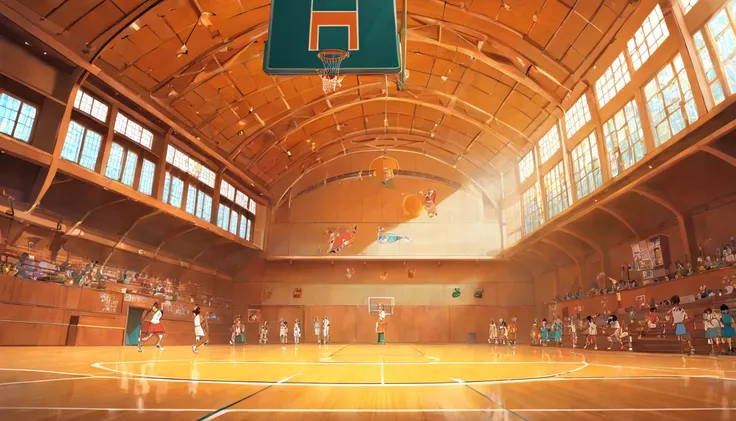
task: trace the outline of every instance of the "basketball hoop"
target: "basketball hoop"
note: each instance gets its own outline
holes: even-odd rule
[[[341,50],[333,49],[329,49],[318,52],[318,58],[322,61],[324,68],[317,71],[322,81],[323,90],[326,95],[334,92],[341,86],[341,81],[342,79],[339,74],[340,67],[343,60],[349,56],[348,52]]]

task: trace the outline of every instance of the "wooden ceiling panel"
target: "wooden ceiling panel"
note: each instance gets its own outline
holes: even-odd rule
[[[537,16],[537,22],[534,24],[529,32],[529,38],[535,42],[540,46],[546,46],[562,23],[569,12],[569,8],[559,1],[547,1],[543,6]]]
[[[658,228],[671,222],[675,219],[675,215],[667,209],[659,204],[637,193],[629,192],[616,199],[606,204],[605,208],[612,211],[630,225],[634,232],[630,234],[632,238],[636,235],[647,236],[655,232]]]
[[[233,160],[236,156],[269,158],[262,149],[296,129],[304,138],[300,154],[313,154],[305,139],[315,133],[322,139],[355,131],[382,132],[387,111],[390,130],[424,136],[447,134],[466,146],[478,135],[479,125],[490,125],[500,138],[482,138],[483,146],[468,149],[468,162],[489,162],[497,152],[504,154],[503,160],[514,158],[506,143],[522,150],[527,141],[519,132],[531,133],[544,118],[550,103],[557,105],[568,92],[543,76],[545,71],[564,81],[597,45],[625,5],[623,0],[591,1],[543,0],[506,1],[498,0],[410,0],[406,91],[397,91],[397,75],[346,75],[338,92],[326,97],[316,76],[268,76],[263,71],[264,41],[268,38],[269,0],[232,1],[228,0],[164,0],[119,32],[100,54],[105,69],[118,69],[117,79],[170,115],[208,143],[214,143]],[[132,22],[132,13],[145,0],[40,0],[31,5],[38,14],[69,30],[69,37],[86,42],[117,22]],[[248,168],[273,175],[272,163],[247,162]],[[202,11],[214,14],[199,20]],[[344,107],[354,101],[362,106]],[[387,95],[393,99],[385,102],[380,98]],[[346,125],[337,130],[335,121]],[[187,54],[181,54],[185,39]]]
[[[610,214],[598,209],[596,209],[583,217],[569,224],[571,229],[577,232],[584,233],[592,240],[604,248],[616,245],[626,240],[630,240],[632,237],[631,231],[621,222]]]

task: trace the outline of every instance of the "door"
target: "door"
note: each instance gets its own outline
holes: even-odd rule
[[[143,308],[129,307],[125,333],[125,345],[137,345],[140,333],[141,327],[141,321],[143,312]]]

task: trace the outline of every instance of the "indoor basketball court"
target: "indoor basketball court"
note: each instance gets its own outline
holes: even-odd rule
[[[736,351],[733,347],[736,270],[736,0],[0,0],[0,87],[0,394],[0,421],[102,420],[453,421],[736,420]]]
[[[13,365],[3,364],[0,374],[4,419],[43,420],[59,419],[92,420],[104,419],[227,420],[391,419],[396,420],[446,419],[451,420],[591,420],[596,419],[629,420],[650,419],[697,420],[701,419],[728,420],[735,416],[733,402],[736,361],[715,361],[704,357],[656,356],[615,352],[605,353],[521,346],[515,349],[484,345],[414,345],[306,344],[298,346],[207,346],[194,358],[189,347],[168,347],[162,352],[150,348],[140,355],[132,348],[6,349],[4,361],[13,361]]]

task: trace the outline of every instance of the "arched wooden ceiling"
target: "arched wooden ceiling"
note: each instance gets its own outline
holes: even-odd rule
[[[153,104],[268,186],[296,168],[318,164],[352,148],[371,146],[371,141],[352,142],[345,137],[387,132],[401,145],[400,133],[424,139],[412,146],[456,166],[473,177],[487,177],[489,163],[496,169],[516,160],[530,145],[529,139],[555,109],[570,102],[569,93],[588,81],[582,79],[633,8],[628,0],[408,0],[407,90],[397,91],[397,76],[363,75],[345,77],[340,91],[325,97],[317,75],[271,77],[262,71],[263,42],[268,38],[269,0],[41,0],[30,2],[0,0],[12,8],[36,14],[39,26],[56,33],[62,41]],[[398,20],[403,20],[403,0],[397,0]],[[186,54],[178,56],[182,45],[191,33]],[[378,145],[385,147],[386,140],[376,136]]]

